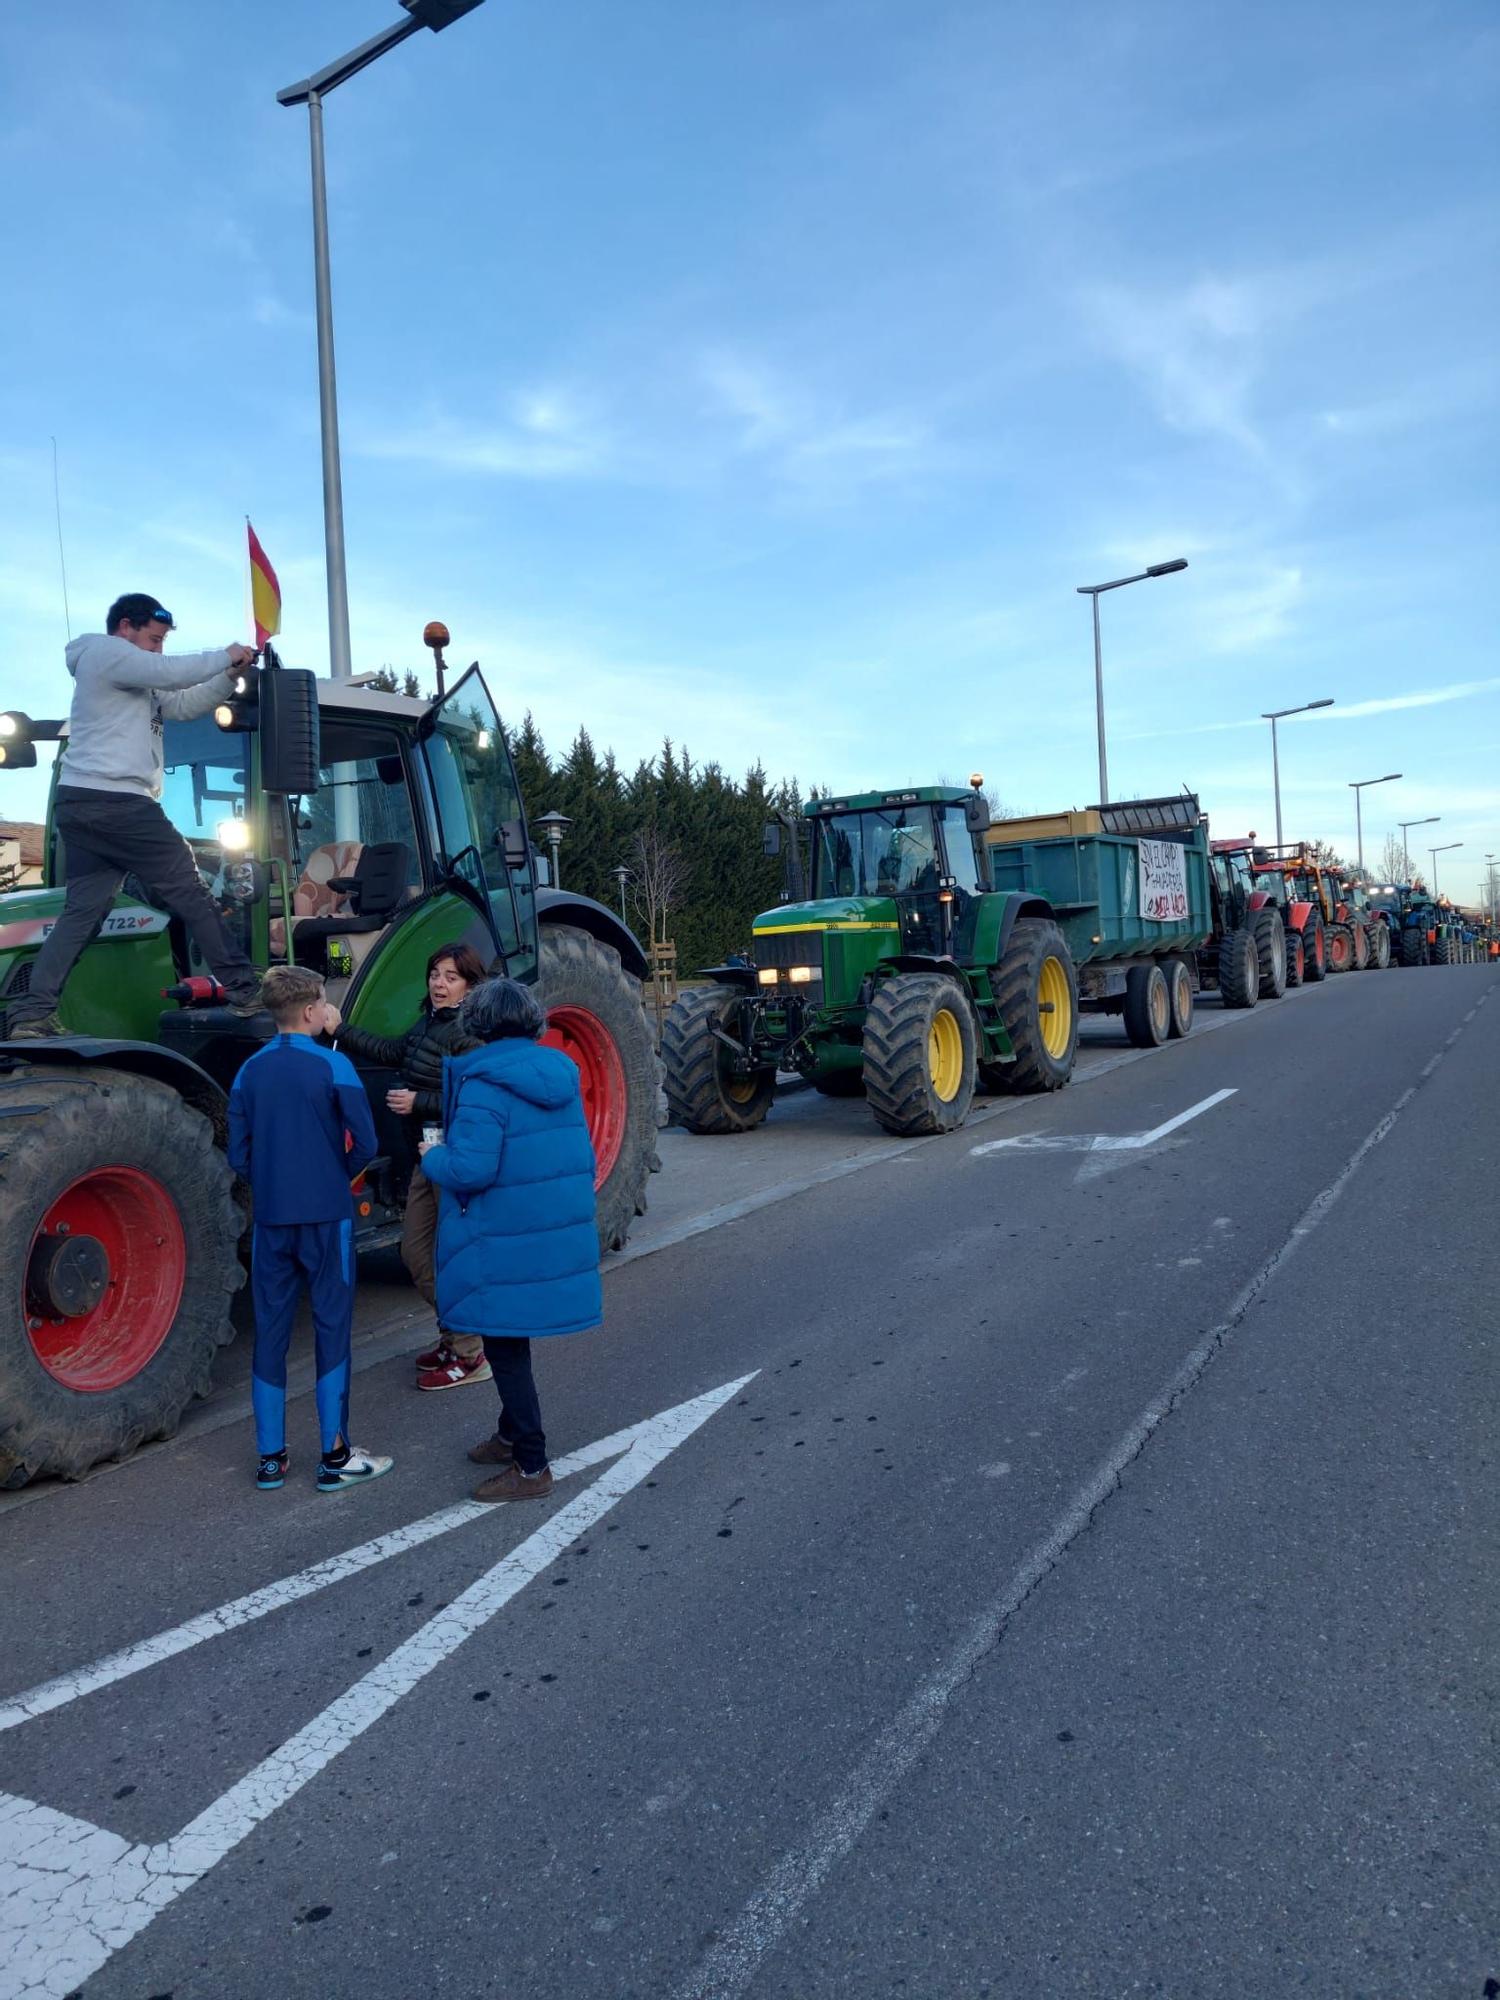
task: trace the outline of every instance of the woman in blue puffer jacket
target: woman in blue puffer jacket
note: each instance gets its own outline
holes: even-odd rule
[[[594,1193],[595,1160],[581,1101],[578,1070],[564,1054],[537,1045],[545,1019],[531,990],[505,978],[473,987],[459,1011],[461,1029],[483,1045],[444,1064],[444,1141],[422,1146],[422,1171],[441,1192],[436,1249],[436,1288],[440,1323],[454,1333],[480,1335],[502,1405],[496,1434],[468,1452],[472,1461],[497,1469],[474,1492],[481,1502],[545,1498],[553,1487],[531,1359],[531,1340],[581,1332],[599,1324],[603,1315]]]

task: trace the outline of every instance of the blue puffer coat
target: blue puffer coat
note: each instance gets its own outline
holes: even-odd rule
[[[439,1323],[451,1332],[474,1335],[537,1337],[571,1334],[598,1325],[603,1315],[594,1191],[594,1155],[583,1113],[577,1069],[565,1055],[516,1037],[483,1045],[444,1064],[444,1144],[429,1149],[421,1162],[427,1178],[441,1190],[435,1261]]]

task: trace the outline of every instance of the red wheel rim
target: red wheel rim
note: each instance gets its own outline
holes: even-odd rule
[[[623,1065],[614,1040],[602,1022],[591,1011],[573,1004],[550,1009],[543,1044],[565,1053],[579,1070],[583,1105],[596,1161],[595,1188],[602,1186],[618,1160],[625,1133],[627,1113],[626,1086]]]
[[[166,1339],[179,1309],[186,1272],[186,1243],[180,1219],[170,1195],[152,1175],[135,1167],[115,1166],[83,1175],[56,1197],[33,1236],[26,1264],[42,1236],[91,1236],[101,1245],[108,1263],[109,1280],[96,1306],[75,1318],[52,1319],[39,1314],[25,1296],[26,1276],[22,1274],[22,1309],[33,1351],[48,1374],[67,1388],[84,1393],[104,1393],[128,1383],[146,1367]]]

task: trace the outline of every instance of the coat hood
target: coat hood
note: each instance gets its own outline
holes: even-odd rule
[[[84,634],[70,640],[65,647],[65,657],[67,668],[70,674],[76,676],[79,663],[85,651],[101,641],[107,635],[99,634]]]
[[[559,1109],[579,1095],[579,1072],[571,1060],[560,1052],[520,1038],[509,1038],[489,1043],[451,1060],[450,1069],[456,1082],[478,1077],[542,1109]]]

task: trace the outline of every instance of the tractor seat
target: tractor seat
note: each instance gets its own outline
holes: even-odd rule
[[[383,931],[400,904],[407,899],[410,851],[404,842],[369,843],[360,848],[352,874],[328,876],[325,887],[343,900],[344,908],[327,915],[310,915],[293,919],[293,951],[297,963],[320,966],[324,958],[323,941],[333,936]]]

